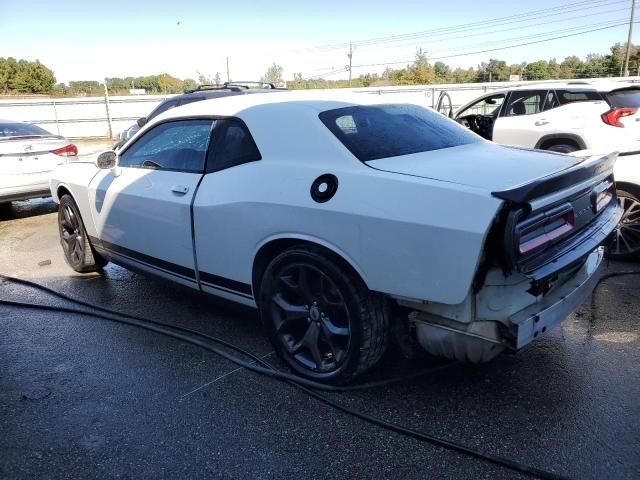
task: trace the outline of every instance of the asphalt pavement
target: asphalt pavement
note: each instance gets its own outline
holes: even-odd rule
[[[248,371],[197,347],[143,330],[82,315],[45,312],[0,306],[0,479],[115,478],[303,478],[500,479],[529,478],[499,466],[385,430],[335,410],[288,385]],[[503,355],[485,365],[456,366],[435,375],[373,390],[329,394],[334,400],[385,420],[575,479],[639,479],[640,471],[640,276],[622,276],[607,279],[578,311],[518,355]],[[284,368],[263,336],[255,311],[207,297],[109,264],[103,274],[77,275],[65,264],[58,241],[55,204],[48,200],[15,203],[11,210],[0,213],[0,273],[26,278],[95,304],[216,335],[251,350],[279,368]],[[430,356],[410,363],[389,354],[364,380],[379,379],[439,363]],[[24,287],[0,282],[0,298],[61,306],[64,302]],[[640,264],[613,262],[606,271],[640,271]]]

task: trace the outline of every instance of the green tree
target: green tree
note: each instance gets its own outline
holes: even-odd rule
[[[9,81],[10,88],[16,92],[37,94],[50,93],[55,83],[55,78],[52,71],[38,61],[32,62],[20,59],[17,63],[17,69],[12,77]]]
[[[439,61],[433,65],[433,67],[435,78],[436,83],[445,83],[449,81],[450,77],[451,71],[450,67],[443,62]]]
[[[566,57],[560,65],[560,78],[565,79],[575,78],[581,75],[583,67],[583,63],[578,56],[570,56]]]
[[[197,87],[197,82],[193,79],[186,79],[182,81],[182,87],[183,91],[188,91],[195,90]]]
[[[264,76],[261,79],[261,81],[275,84],[275,85],[283,83],[283,67],[279,65],[274,62],[266,71]]]
[[[551,78],[549,70],[549,63],[545,60],[541,60],[527,64],[524,70],[524,79],[529,80],[546,80]]]
[[[435,79],[435,75],[433,69],[429,64],[426,53],[420,48],[416,53],[416,57],[414,63],[407,68],[406,79],[409,84],[417,84],[421,85],[434,83]]]

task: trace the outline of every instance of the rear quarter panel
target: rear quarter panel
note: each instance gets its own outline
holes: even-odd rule
[[[340,166],[327,162],[321,168],[314,162],[276,161],[264,160],[205,175],[194,203],[194,219],[198,269],[250,284],[254,256],[262,245],[277,238],[300,238],[323,245],[339,254],[353,266],[371,290],[398,296],[454,304],[464,300],[474,277],[487,233],[502,202],[486,193],[459,185],[374,170],[356,161]],[[339,178],[337,194],[327,203],[317,203],[310,197],[310,186],[317,177],[330,172]]]

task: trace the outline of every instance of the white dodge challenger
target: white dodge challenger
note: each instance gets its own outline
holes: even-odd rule
[[[571,313],[594,289],[603,255],[601,246],[621,218],[612,171],[617,154],[583,158],[505,147],[488,142],[448,119],[422,107],[400,104],[374,104],[360,96],[329,99],[289,93],[222,98],[172,109],[149,123],[117,152],[103,152],[94,163],[62,165],[55,171],[50,185],[53,198],[59,202],[59,234],[68,264],[78,272],[99,271],[108,261],[160,276],[201,291],[257,308],[275,349],[295,372],[315,380],[334,383],[346,382],[373,366],[382,356],[393,335],[407,343],[411,340],[433,354],[470,362],[485,362],[504,350],[517,351]]]

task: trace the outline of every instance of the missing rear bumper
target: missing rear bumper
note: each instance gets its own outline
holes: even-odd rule
[[[592,292],[600,277],[600,269],[605,250],[601,247],[591,253],[587,258],[584,264],[571,279],[536,303],[512,315],[509,320],[513,327],[515,348],[520,349],[532,341],[551,326],[561,322],[578,308]]]

